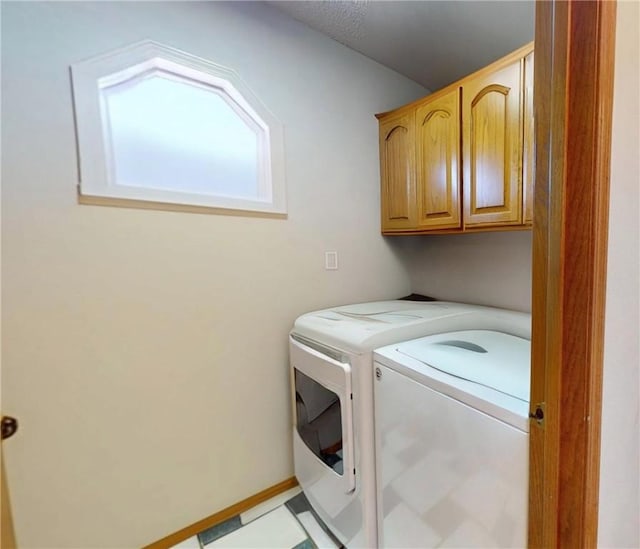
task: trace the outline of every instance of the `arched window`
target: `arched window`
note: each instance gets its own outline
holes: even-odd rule
[[[232,70],[156,43],[148,41],[73,65],[72,72],[80,162],[80,192],[82,196],[146,201],[276,213],[285,213],[283,134],[281,125]]]

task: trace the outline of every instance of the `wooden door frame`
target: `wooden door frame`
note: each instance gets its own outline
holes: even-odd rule
[[[601,402],[609,191],[610,155],[616,1],[538,0],[536,5],[534,108],[535,116],[536,158],[533,241],[532,318],[532,368],[531,413],[539,407],[544,415],[542,422],[531,421],[530,444],[529,547],[597,547]]]
[[[15,534],[9,496],[4,465],[4,460],[1,445],[0,448],[0,547],[3,549],[14,549],[17,547],[15,539]]]

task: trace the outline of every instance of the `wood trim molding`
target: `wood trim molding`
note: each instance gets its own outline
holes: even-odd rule
[[[4,465],[4,460],[1,445],[0,448],[0,534],[0,547],[3,549],[17,549],[14,527],[7,484],[6,475]]]
[[[534,50],[534,42],[529,42],[516,50],[496,60],[472,73],[467,75],[447,86],[407,104],[395,109],[376,114],[375,115],[378,120],[385,118],[389,115],[398,115],[413,111],[425,100],[431,101],[443,97],[468,82],[480,78],[484,74],[489,74],[507,66],[519,59],[524,57]]]
[[[183,204],[159,202],[131,199],[82,195],[78,191],[78,204],[87,205],[150,210],[197,214],[222,215],[240,217],[271,218],[272,219],[288,219],[287,214],[254,211],[226,208],[220,208]]]
[[[471,108],[475,107],[480,100],[487,94],[492,92],[496,92],[506,96],[508,95],[511,89],[509,87],[497,84],[492,84],[485,87],[476,95],[471,103]]]
[[[614,0],[589,2],[554,0],[537,2],[534,101],[536,128],[536,176],[533,231],[532,362],[531,413],[541,404],[544,409],[544,425],[531,424],[530,454],[529,547],[597,547],[601,399],[611,131],[616,4]]]
[[[292,488],[296,487],[298,483],[295,477],[291,477],[254,495],[178,531],[144,547],[143,549],[168,549],[181,542],[205,530],[223,522],[239,514]]]

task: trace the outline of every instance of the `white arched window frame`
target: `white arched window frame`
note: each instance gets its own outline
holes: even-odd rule
[[[283,130],[280,123],[232,70],[178,50],[150,41],[146,41],[75,64],[71,66],[79,154],[80,176],[79,192],[82,197],[139,201],[282,214],[286,213],[284,169]],[[152,181],[140,182],[118,180],[113,142],[110,101],[113,94],[125,91],[153,78],[207,92],[222,100],[244,125],[249,133],[255,134],[255,185],[236,196],[233,190],[233,181],[225,183],[224,188],[195,188],[179,178],[169,184],[154,186]],[[158,164],[162,162],[161,155],[156,155]],[[155,128],[141,128],[152,133]],[[147,157],[144,162],[155,162]]]

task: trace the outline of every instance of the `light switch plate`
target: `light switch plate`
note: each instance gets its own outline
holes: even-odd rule
[[[326,251],[325,254],[325,270],[338,270],[338,255],[337,251]]]

